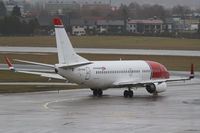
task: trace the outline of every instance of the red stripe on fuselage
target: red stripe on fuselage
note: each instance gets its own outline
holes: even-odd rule
[[[152,77],[150,78],[155,79],[165,79],[169,78],[169,73],[165,67],[165,66],[159,63],[152,61],[146,61],[149,65],[151,68],[152,73]]]

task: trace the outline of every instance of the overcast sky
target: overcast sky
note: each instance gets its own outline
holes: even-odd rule
[[[121,3],[128,4],[132,2],[136,2],[140,4],[157,4],[162,5],[166,7],[172,7],[176,5],[184,5],[188,6],[192,8],[200,8],[200,0],[112,0],[112,5],[119,6]],[[70,2],[74,1],[82,3],[82,4],[86,2],[91,3],[93,3],[95,1],[105,3],[109,3],[110,0],[57,0],[60,1],[66,1]],[[30,2],[37,1],[41,1],[45,2],[46,1],[50,1],[48,0],[25,0],[28,1],[32,1]],[[50,0],[53,1],[57,1],[55,0]]]
[[[166,7],[172,7],[179,4],[180,5],[186,5],[193,8],[200,8],[200,0],[112,0],[112,4],[115,5],[120,5],[122,3],[128,4],[135,1],[136,2],[140,4],[158,4],[162,5]],[[78,1],[82,1],[80,2],[87,1],[89,2],[94,1],[99,1],[103,2],[107,3],[105,2],[109,3],[109,0],[75,0]]]

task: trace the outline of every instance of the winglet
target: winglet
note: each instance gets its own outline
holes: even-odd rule
[[[6,55],[5,58],[5,59],[7,63],[10,70],[15,71],[15,69],[12,65]]]
[[[191,64],[190,77],[188,78],[193,79],[194,77],[194,66],[195,65]]]

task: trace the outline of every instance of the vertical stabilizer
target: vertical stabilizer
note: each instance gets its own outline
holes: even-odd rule
[[[55,18],[54,21],[55,28],[56,40],[57,45],[58,55],[59,64],[64,64],[68,65],[80,63],[85,63],[89,62],[88,60],[76,54],[69,39],[62,22],[61,22],[60,18]]]

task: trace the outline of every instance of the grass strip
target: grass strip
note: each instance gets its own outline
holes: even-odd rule
[[[123,36],[83,36],[79,37],[75,36],[71,36],[70,39],[74,47],[81,48],[109,48],[130,49],[161,49],[172,50],[200,50],[200,39],[185,39],[177,38],[157,37],[153,37]],[[40,46],[45,47],[55,47],[56,45],[56,41],[54,36],[34,36],[32,37],[0,37],[0,46],[29,46],[36,47]]]

